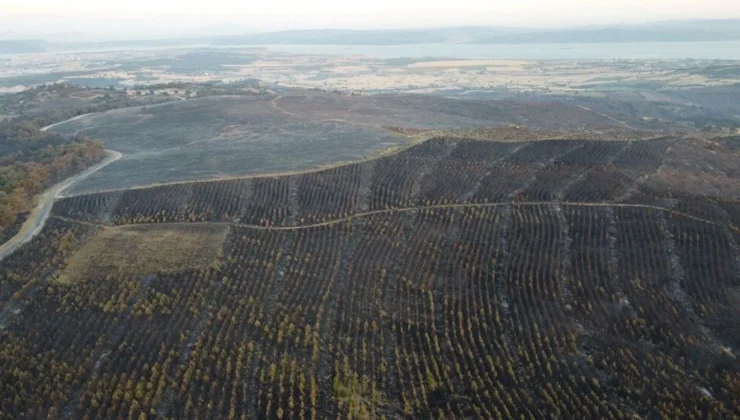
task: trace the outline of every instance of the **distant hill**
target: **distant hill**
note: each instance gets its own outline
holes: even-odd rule
[[[740,40],[740,20],[714,20],[712,21],[672,21],[643,24],[581,27],[543,30],[532,28],[486,27],[458,27],[408,30],[318,30],[287,31],[218,37],[208,39],[212,45],[289,44],[364,45],[388,45],[444,43],[505,44],[534,43],[582,43],[643,42],[682,42]]]
[[[383,45],[429,43],[444,43],[448,41],[446,37],[432,31],[406,31],[402,30],[386,31],[323,30],[310,30],[308,31],[289,31],[220,37],[212,41],[212,45],[238,45],[261,44],[322,44],[331,45],[335,44],[354,45]]]
[[[740,19],[729,20],[668,21],[642,24],[575,27],[552,29],[478,26],[417,29],[373,30],[327,29],[311,30],[299,30],[220,36],[197,36],[186,38],[147,40],[85,42],[74,42],[55,40],[51,42],[39,40],[12,40],[0,41],[0,54],[40,52],[53,50],[57,51],[75,49],[117,47],[125,46],[132,47],[198,45],[226,46],[243,45],[280,45],[291,44],[314,45],[397,45],[442,43],[469,44],[585,43],[652,42],[680,42],[740,40]]]
[[[682,21],[660,22],[646,24],[577,28],[532,32],[485,37],[471,42],[479,44],[561,43],[605,43],[628,42],[687,42],[740,40],[740,20],[719,20],[717,21]]]
[[[364,45],[386,45],[446,43],[501,44],[536,43],[575,43],[648,42],[682,42],[740,40],[740,20],[714,20],[712,21],[672,21],[643,24],[582,27],[544,30],[532,28],[486,27],[462,27],[404,30],[313,30],[287,31],[218,37],[209,39],[212,45],[289,44]]]
[[[41,40],[0,40],[0,54],[11,54],[26,53],[45,52],[50,44],[49,42]]]
[[[211,45],[292,44],[356,45],[391,45],[414,44],[443,43],[457,42],[462,43],[469,42],[488,37],[516,34],[531,31],[526,29],[495,27],[455,27],[453,28],[419,29],[407,30],[313,30],[287,31],[219,37],[211,40]]]

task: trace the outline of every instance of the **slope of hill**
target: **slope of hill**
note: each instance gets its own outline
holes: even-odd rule
[[[39,238],[0,264],[0,402],[8,417],[134,417],[217,418],[458,417],[495,418],[536,417],[550,412],[566,418],[614,417],[725,418],[740,410],[737,388],[740,366],[732,350],[740,344],[740,248],[740,203],[737,196],[740,162],[734,138],[711,139],[669,137],[648,141],[579,141],[503,142],[438,138],[374,161],[299,175],[186,184],[79,196],[56,203],[52,221]],[[703,179],[704,185],[677,182],[671,175],[676,171]]]
[[[193,99],[143,108],[131,108],[98,114],[55,127],[55,131],[68,134],[83,134],[104,140],[106,147],[124,153],[123,158],[75,186],[72,192],[78,193],[143,186],[157,183],[200,180],[263,173],[275,173],[309,169],[342,161],[356,161],[407,143],[406,138],[386,129],[390,127],[422,128],[427,130],[514,124],[564,128],[617,125],[613,121],[575,106],[485,101],[463,101],[417,95],[341,96],[332,93],[295,90],[280,96],[228,97]]]

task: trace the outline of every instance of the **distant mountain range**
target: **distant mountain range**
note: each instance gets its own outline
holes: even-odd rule
[[[584,43],[649,42],[680,42],[740,40],[740,20],[719,20],[717,21],[679,21],[632,25],[620,25],[597,27],[582,27],[548,30],[529,28],[483,27],[467,27],[409,30],[324,30],[290,31],[219,37],[211,40],[212,45],[287,44],[367,45],[388,45],[444,43],[503,44],[541,43]]]
[[[424,29],[404,30],[314,30],[288,31],[216,37],[210,41],[214,45],[244,45],[297,44],[348,45],[393,45],[416,44],[445,43],[466,43],[494,36],[503,36],[526,33],[532,30],[511,28],[471,27],[456,27],[454,28]]]
[[[49,42],[41,40],[0,40],[0,54],[32,53],[37,52],[44,52],[48,50],[51,45]]]
[[[523,33],[499,35],[484,37],[471,42],[478,44],[511,44],[534,43],[608,43],[631,42],[688,42],[740,40],[740,20],[716,20],[714,21],[687,21],[657,22],[648,24],[574,28],[548,31],[532,31]]]
[[[0,41],[0,53],[5,54],[38,52],[55,50],[95,48],[128,45],[133,46],[158,45],[188,45],[197,44],[218,46],[237,45],[315,44],[332,45],[390,45],[447,43],[496,44],[567,43],[671,42],[687,42],[740,40],[740,19],[724,20],[670,21],[639,24],[579,27],[556,29],[515,28],[499,27],[461,27],[405,30],[298,30],[240,35],[128,42],[124,41],[93,43],[50,42],[38,40]]]

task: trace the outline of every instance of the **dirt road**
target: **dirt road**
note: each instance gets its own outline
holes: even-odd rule
[[[579,105],[575,105],[575,106],[584,110],[590,112],[617,123],[631,130],[635,130],[638,131],[640,130],[636,128],[631,126],[624,122],[607,115],[584,106]]]
[[[85,114],[74,117],[61,122],[60,122],[41,128],[40,131],[46,131],[52,128],[65,123],[78,120],[88,116],[98,114],[96,113],[87,113],[89,114]]]

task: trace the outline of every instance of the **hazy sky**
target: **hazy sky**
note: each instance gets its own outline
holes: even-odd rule
[[[88,0],[0,0],[0,35],[66,32],[81,32],[109,38],[132,37],[199,35],[210,33],[245,33],[272,30],[322,28],[391,28],[460,25],[522,26],[561,26],[651,21],[655,20],[740,18],[740,0],[444,0],[264,0],[258,1],[234,0],[128,0],[124,1]]]

